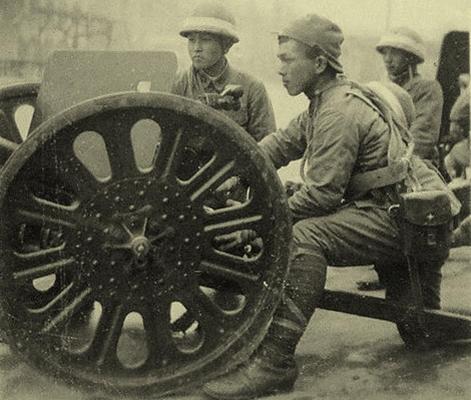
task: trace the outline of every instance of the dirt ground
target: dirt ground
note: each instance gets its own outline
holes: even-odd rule
[[[414,352],[405,348],[393,324],[386,322],[322,310],[317,310],[298,348],[297,359],[301,372],[293,393],[270,397],[274,399],[285,400],[341,399],[390,400],[440,399],[445,400],[471,398],[471,374],[469,367],[471,360],[471,342],[452,343],[426,352]],[[30,368],[11,353],[3,343],[0,347],[0,400],[115,400],[124,398],[99,394],[82,393],[53,380]],[[444,309],[459,308],[471,312],[471,248],[460,248],[453,251],[444,269],[443,297]],[[329,269],[328,288],[355,291],[355,281],[372,275],[372,271],[367,267]],[[195,400],[204,398],[200,392],[192,392],[191,396],[172,396],[176,400]],[[371,293],[376,296],[382,296],[382,291]]]

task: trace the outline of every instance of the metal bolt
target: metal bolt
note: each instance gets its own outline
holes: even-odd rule
[[[130,209],[131,211],[135,209],[135,206],[134,205],[130,205],[129,207],[129,211]]]
[[[178,261],[177,264],[177,266],[182,266],[183,265],[182,261]]]
[[[168,215],[167,214],[163,214],[161,217],[162,220],[167,220],[168,219]]]
[[[112,260],[114,261],[110,261],[112,262],[110,263],[112,266],[116,265],[116,261]]]
[[[145,248],[144,244],[139,244],[136,249],[138,253],[139,252],[140,253],[144,251],[145,249]]]
[[[152,180],[149,180],[145,183],[149,186],[152,184]]]
[[[196,237],[200,237],[201,236],[201,232],[197,232],[196,235]]]
[[[103,231],[103,233],[107,234],[111,231],[110,230],[109,228],[105,228]]]
[[[170,200],[166,197],[164,197],[162,200],[163,203],[166,203]]]
[[[110,283],[114,283],[115,282],[115,278],[113,277],[112,276],[109,280]]]
[[[197,220],[197,216],[195,215],[194,214],[192,218],[194,221]]]
[[[98,287],[98,289],[101,289],[99,290],[103,289],[103,285],[100,284]]]
[[[142,301],[146,300],[145,299],[144,295],[143,297],[142,295],[139,299]]]
[[[188,238],[184,238],[184,242],[187,243],[191,242],[190,241],[190,239]]]
[[[164,190],[168,190],[169,188],[166,184],[164,187]]]
[[[179,221],[183,221],[185,218],[186,217],[182,214],[181,213],[178,217]]]
[[[96,266],[97,264],[98,266],[98,260],[94,259],[92,262],[92,264]]]
[[[196,250],[200,250],[201,248],[202,247],[198,245],[196,246],[195,247]]]
[[[114,199],[115,202],[119,202],[121,200],[120,196],[116,196]]]
[[[77,249],[81,247],[81,245],[80,244],[76,244],[76,246],[75,246]]]
[[[179,197],[180,195],[179,191],[178,193],[177,191],[175,194],[175,197]]]
[[[91,242],[93,239],[94,238],[90,236],[86,238],[87,243],[88,242]]]
[[[142,197],[143,196],[145,195],[145,191],[142,190],[138,192],[138,195]]]

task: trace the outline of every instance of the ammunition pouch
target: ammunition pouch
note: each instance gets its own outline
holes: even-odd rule
[[[400,195],[400,202],[397,215],[402,235],[404,252],[406,256],[412,256],[418,259],[429,260],[444,260],[448,255],[450,245],[453,214],[451,208],[450,199],[446,191],[435,190],[433,191],[425,191],[405,193]]]

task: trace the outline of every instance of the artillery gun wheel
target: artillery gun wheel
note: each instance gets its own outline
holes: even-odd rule
[[[17,145],[23,142],[31,121],[33,110],[34,110],[39,89],[39,83],[24,83],[20,84],[15,84],[0,88],[0,166],[2,166],[11,153],[16,149]]]
[[[18,144],[23,142],[24,134],[21,133],[20,125],[18,122],[18,117],[16,114],[20,107],[25,106],[29,106],[34,110],[39,89],[39,83],[21,83],[0,88],[0,136],[3,138]]]
[[[118,393],[150,391],[161,394],[198,384],[242,362],[258,345],[274,312],[287,270],[291,227],[284,191],[275,171],[250,137],[228,118],[191,100],[161,93],[122,93],[86,101],[41,124],[5,163],[0,176],[0,286],[0,299],[4,318],[1,322],[11,346],[30,364],[68,382]],[[239,230],[252,230],[263,245],[257,253],[249,256],[230,250],[222,250],[215,237]],[[215,189],[230,178],[240,178],[250,194],[238,203],[229,205],[218,203]],[[215,299],[226,287],[240,300],[229,310],[219,306]],[[181,317],[191,315],[191,326],[183,331],[176,327]],[[188,153],[199,160],[188,160]],[[44,231],[48,236],[44,245]]]

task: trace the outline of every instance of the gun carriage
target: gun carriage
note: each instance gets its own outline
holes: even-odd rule
[[[75,384],[120,392],[140,392],[148,389],[159,395],[196,384],[227,370],[248,357],[261,340],[280,297],[288,266],[291,225],[285,192],[274,168],[259,150],[254,140],[230,119],[211,108],[191,100],[165,93],[175,60],[169,53],[157,53],[159,84],[153,86],[153,77],[133,78],[130,86],[113,82],[112,58],[121,54],[101,53],[109,62],[90,63],[90,59],[80,65],[99,65],[111,83],[106,85],[77,68],[77,59],[72,62],[81,85],[74,88],[74,78],[64,72],[70,51],[53,58],[41,84],[14,85],[0,90],[0,146],[3,166],[0,175],[0,275],[1,327],[10,346],[31,365]],[[471,318],[461,315],[424,309],[421,300],[419,272],[411,248],[409,275],[412,296],[394,301],[338,291],[325,291],[322,308],[386,320],[397,324],[404,340],[412,346],[471,337]],[[218,236],[241,230],[256,232],[257,244],[251,252],[226,250],[217,243]],[[431,226],[426,235],[421,231],[411,239],[426,252],[447,251],[442,227],[450,223],[446,218],[439,226]],[[236,202],[222,203],[216,199],[219,187],[233,177],[243,182],[248,195]],[[35,107],[33,125],[24,141],[14,115],[19,107],[26,104]],[[138,52],[131,57],[137,71],[150,68]],[[152,82],[151,91],[137,92],[141,82]],[[64,84],[56,84],[57,69],[62,70]],[[76,57],[96,57],[84,51]]]

